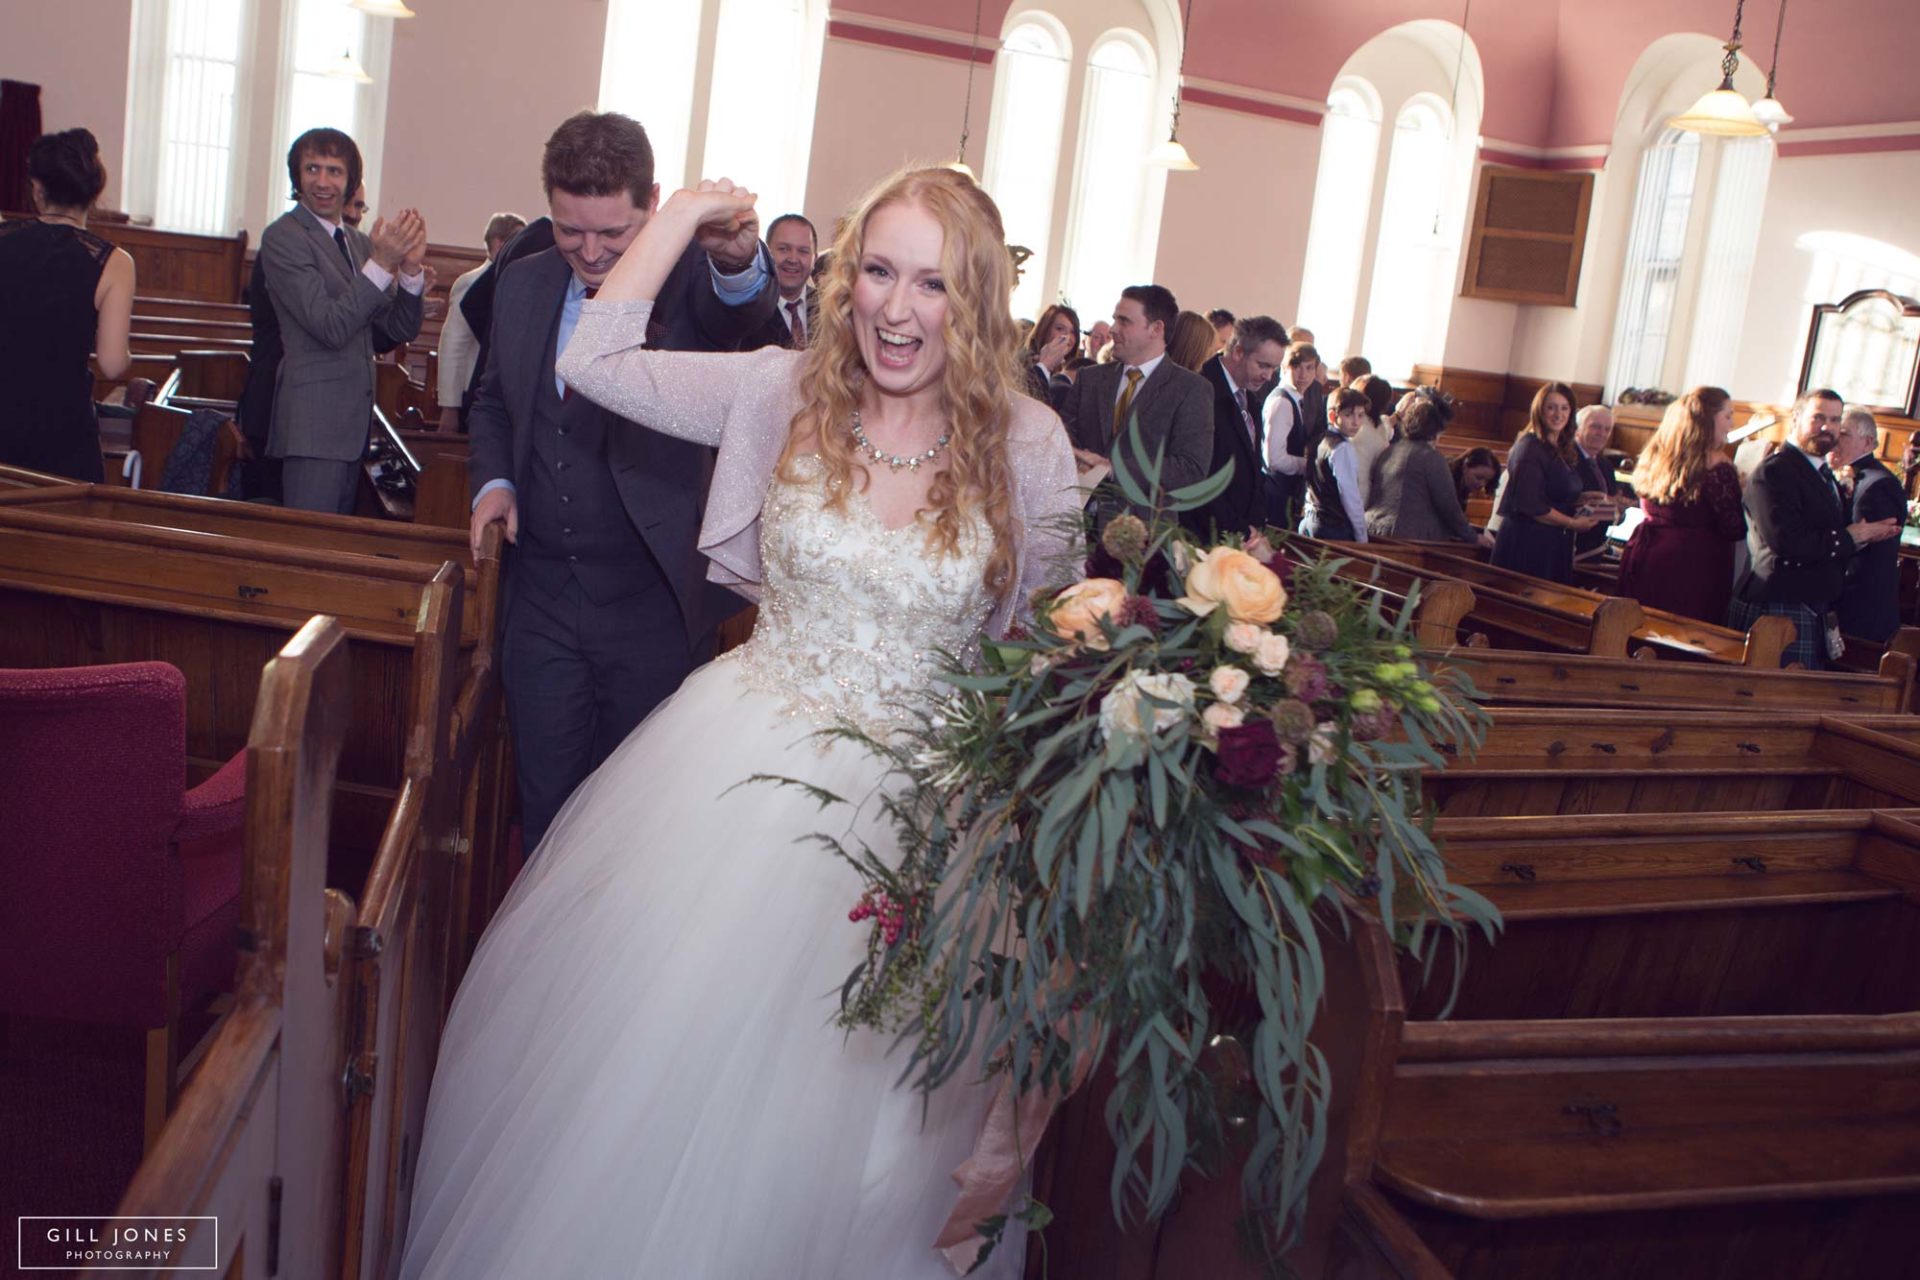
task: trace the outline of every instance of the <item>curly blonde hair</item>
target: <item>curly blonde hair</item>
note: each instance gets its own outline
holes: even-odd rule
[[[900,171],[871,190],[842,222],[832,245],[830,264],[818,283],[818,318],[809,336],[800,382],[802,408],[794,418],[778,470],[781,480],[796,481],[793,463],[805,453],[817,453],[825,469],[829,509],[842,512],[856,482],[864,491],[869,475],[857,455],[849,427],[869,375],[853,334],[852,293],[861,265],[866,229],[877,210],[896,204],[916,205],[934,217],[944,232],[940,266],[949,301],[943,334],[947,358],[939,392],[951,440],[945,463],[929,488],[929,547],[939,555],[957,555],[969,515],[980,512],[992,532],[993,545],[983,577],[987,589],[1001,600],[1014,589],[1018,533],[1008,441],[1015,392],[1025,381],[1017,356],[1021,342],[1008,304],[1015,281],[1002,221],[993,200],[969,177],[947,168],[925,168]]]
[[[1701,385],[1666,405],[1661,423],[1642,452],[1633,472],[1634,491],[1641,499],[1669,505],[1699,499],[1708,470],[1708,456],[1718,445],[1713,421],[1731,398],[1726,389]]]

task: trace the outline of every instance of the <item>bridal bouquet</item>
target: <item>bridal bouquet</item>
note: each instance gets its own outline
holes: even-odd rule
[[[886,759],[894,775],[883,803],[901,844],[883,853],[819,837],[860,868],[867,890],[849,914],[871,932],[866,957],[842,989],[842,1024],[897,1032],[910,1054],[904,1078],[929,1091],[957,1074],[1006,1073],[1018,1094],[1062,1095],[1109,1056],[1118,1081],[1107,1115],[1119,1152],[1109,1187],[1118,1217],[1167,1209],[1183,1169],[1225,1148],[1231,1109],[1209,1050],[1222,1035],[1242,1045],[1255,1099],[1242,1173],[1243,1204],[1269,1256],[1279,1257],[1297,1233],[1308,1183],[1323,1146],[1331,1079],[1310,1035],[1323,986],[1322,932],[1355,908],[1377,914],[1400,945],[1422,955],[1496,919],[1485,900],[1450,881],[1424,821],[1420,771],[1478,743],[1484,716],[1449,678],[1422,668],[1411,649],[1411,607],[1388,613],[1365,588],[1260,537],[1201,545],[1171,519],[1118,515],[1104,529],[1081,582],[1036,597],[1032,629],[986,645],[979,664],[953,666],[937,699],[912,711],[910,727],[885,741],[840,729]],[[1134,438],[1138,469],[1118,467],[1115,479],[1130,501],[1146,508],[1156,469]],[[1172,510],[1202,505],[1225,483],[1222,475],[1170,495]],[[1028,1201],[1026,1220],[1043,1226],[1046,1209]],[[990,1244],[1006,1221],[979,1223]]]

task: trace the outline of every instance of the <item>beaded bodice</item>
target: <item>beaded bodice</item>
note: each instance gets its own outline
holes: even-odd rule
[[[990,532],[979,518],[962,538],[959,554],[940,556],[928,544],[924,522],[889,530],[857,491],[839,512],[828,509],[822,467],[812,456],[796,460],[796,482],[773,481],[762,512],[763,593],[753,637],[736,652],[744,680],[754,688],[783,697],[789,711],[823,725],[846,719],[873,733],[898,720],[901,696],[925,689],[943,651],[970,658],[994,602],[981,580],[992,545]]]

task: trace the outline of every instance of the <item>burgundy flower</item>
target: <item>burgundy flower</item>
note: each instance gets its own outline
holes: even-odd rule
[[[1387,737],[1399,726],[1399,716],[1390,708],[1383,706],[1374,711],[1353,716],[1349,725],[1351,737],[1357,741],[1370,741]]]
[[[1283,586],[1291,590],[1293,576],[1297,563],[1283,551],[1277,551],[1267,562],[1267,567],[1279,577]]]
[[[1286,667],[1283,679],[1290,694],[1304,702],[1310,703],[1323,700],[1328,696],[1329,686],[1325,666],[1309,655],[1295,653]]]
[[[1157,635],[1162,629],[1161,619],[1152,601],[1145,596],[1136,595],[1128,597],[1119,615],[1115,620],[1122,626],[1140,626]]]
[[[1264,718],[1256,718],[1236,727],[1220,730],[1218,737],[1216,777],[1227,785],[1252,788],[1266,787],[1274,779],[1281,763],[1282,748],[1273,724]]]

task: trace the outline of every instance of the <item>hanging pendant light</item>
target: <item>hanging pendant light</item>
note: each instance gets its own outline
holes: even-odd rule
[[[1768,73],[1766,95],[1760,100],[1753,104],[1754,115],[1772,132],[1776,132],[1782,126],[1793,122],[1793,118],[1778,99],[1775,92],[1778,61],[1787,0],[1781,0],[1781,4],[1772,58]]]
[[[343,50],[342,56],[329,65],[324,74],[329,78],[351,81],[360,84],[372,84],[372,78],[357,61],[348,50]]]
[[[955,160],[943,167],[963,174],[973,180],[976,175],[966,161],[966,150],[970,135],[970,117],[971,97],[977,60],[977,51],[981,18],[981,0],[977,0],[972,38],[970,43],[965,100],[963,107],[963,121]]]
[[[1732,37],[1726,44],[1722,62],[1723,80],[1719,88],[1702,96],[1687,112],[1669,119],[1668,124],[1674,128],[1704,135],[1732,137],[1764,136],[1770,132],[1744,97],[1733,87],[1733,77],[1739,65],[1740,33],[1744,0],[1736,0],[1736,12]]]
[[[1145,162],[1148,166],[1177,171],[1197,171],[1199,167],[1176,137],[1181,106],[1180,93],[1184,67],[1184,52],[1191,26],[1192,0],[1187,0],[1184,23],[1181,32],[1179,60],[1177,69],[1169,136],[1167,140],[1157,144],[1148,152]]]
[[[418,16],[401,0],[348,0],[349,7],[371,16],[396,19],[410,19]]]

